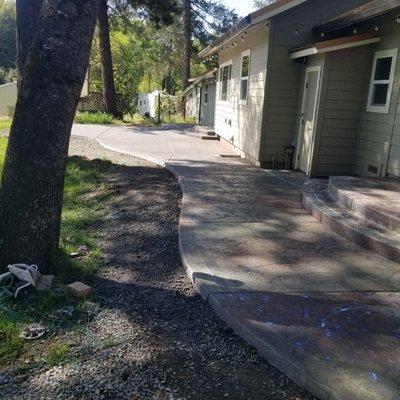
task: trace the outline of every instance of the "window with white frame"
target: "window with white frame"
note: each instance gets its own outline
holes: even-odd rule
[[[398,49],[391,49],[393,50],[380,51],[375,53],[371,78],[368,100],[367,111],[381,113],[389,113],[390,103],[394,80]]]
[[[249,80],[250,73],[251,59],[250,50],[247,51],[242,53],[241,62],[241,68],[240,89],[240,98],[241,102],[246,103],[247,101],[248,96]]]
[[[208,105],[208,100],[209,92],[208,85],[205,85],[204,96],[204,104],[207,105]]]
[[[227,62],[229,63],[223,64],[221,65],[220,70],[220,100],[223,101],[228,101],[230,97],[230,87],[232,68],[232,62]]]

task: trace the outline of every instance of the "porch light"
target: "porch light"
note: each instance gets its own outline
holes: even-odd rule
[[[400,14],[398,14],[396,19],[397,23],[399,23],[400,25]]]

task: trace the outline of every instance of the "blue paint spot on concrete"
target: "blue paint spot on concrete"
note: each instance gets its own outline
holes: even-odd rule
[[[374,380],[378,380],[379,378],[379,377],[376,373],[371,371],[371,372],[368,373],[369,377]]]
[[[332,337],[332,331],[328,329],[326,329],[325,332],[325,336],[329,338]]]

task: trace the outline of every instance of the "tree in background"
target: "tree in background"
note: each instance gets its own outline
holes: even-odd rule
[[[254,6],[256,8],[260,8],[267,5],[271,4],[277,1],[278,0],[253,0]]]
[[[115,88],[112,56],[111,49],[109,24],[108,9],[108,0],[100,0],[98,19],[98,23],[99,41],[102,76],[103,98],[106,112],[112,115],[116,118],[121,118],[121,116],[117,104],[117,97]]]
[[[100,0],[98,20],[99,41],[102,76],[102,85],[104,102],[106,111],[118,119],[122,117],[118,109],[113,66],[113,58],[111,48],[109,12],[109,3],[112,7],[113,13],[117,15],[121,14],[126,17],[138,12],[149,19],[153,20],[157,24],[169,24],[173,22],[173,13],[179,11],[174,0],[170,0],[161,2],[158,0],[109,0]]]
[[[191,75],[190,67],[193,50],[192,44],[194,39],[198,41],[201,45],[205,46],[218,36],[224,33],[233,25],[237,22],[238,18],[237,14],[232,10],[223,5],[220,1],[206,0],[183,0],[184,4],[183,23],[184,21],[183,60],[183,91],[188,85],[188,80]]]
[[[16,67],[16,25],[15,4],[12,2],[5,2],[4,0],[0,0],[0,85],[14,80],[16,77],[15,69]]]

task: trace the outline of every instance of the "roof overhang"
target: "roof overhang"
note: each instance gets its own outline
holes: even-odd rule
[[[216,77],[218,70],[218,68],[214,68],[214,69],[200,76],[190,79],[189,80],[190,83],[194,85],[195,85],[203,81],[212,79]]]
[[[400,9],[400,0],[371,0],[356,8],[328,20],[314,28],[314,33],[318,35],[325,33],[333,32],[340,29],[383,15],[392,11],[398,8]]]
[[[216,52],[229,41],[242,34],[247,29],[271,18],[290,9],[307,1],[308,0],[277,0],[277,1],[260,9],[255,11],[239,21],[238,23],[200,52],[198,57],[204,58],[208,57]]]
[[[318,42],[312,44],[306,47],[294,50],[291,54],[291,59],[295,59],[302,58],[313,55],[318,54],[341,50],[354,47],[360,46],[367,45],[379,42],[382,39],[373,34],[368,33],[368,34],[355,35],[343,37],[335,39]]]

